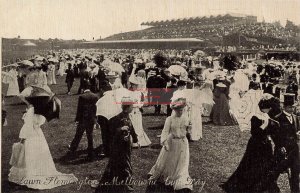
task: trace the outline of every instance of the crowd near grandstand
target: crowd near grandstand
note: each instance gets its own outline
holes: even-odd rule
[[[142,26],[147,26],[147,28],[143,30],[115,34],[104,39],[107,40],[124,40],[147,39],[158,39],[181,38],[197,38],[208,41],[212,41],[216,45],[222,45],[222,41],[224,37],[234,34],[239,34],[240,36],[246,37],[248,42],[253,42],[257,44],[262,43],[271,46],[277,46],[272,42],[278,43],[277,48],[280,43],[290,47],[295,46],[295,45],[290,44],[290,40],[300,36],[300,30],[299,26],[295,26],[292,22],[288,21],[285,27],[281,26],[279,22],[270,23],[262,22],[257,22],[257,17],[239,14],[227,14],[225,15],[211,16],[177,19],[161,21],[154,21],[141,23]],[[228,42],[228,44],[233,44],[232,42]]]

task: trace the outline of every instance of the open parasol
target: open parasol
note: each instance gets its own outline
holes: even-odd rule
[[[182,74],[187,74],[187,71],[181,66],[177,65],[173,65],[168,68],[168,69],[172,75],[180,76]]]
[[[123,97],[127,97],[131,95],[131,91],[125,88],[119,88],[119,89],[108,91],[104,93],[104,96],[99,99],[96,104],[97,108],[97,115],[100,115],[105,117],[108,119],[109,119],[117,115],[122,112],[121,103],[121,101]]]
[[[121,64],[114,62],[113,62],[108,66],[107,66],[111,71],[116,72],[120,74],[123,72],[125,72],[125,71]]]
[[[28,60],[24,60],[22,61],[18,64],[25,66],[31,67],[35,65],[30,61]]]

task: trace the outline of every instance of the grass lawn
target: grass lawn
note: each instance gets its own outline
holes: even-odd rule
[[[231,127],[226,126],[222,127],[209,124],[203,124],[203,138],[199,141],[190,144],[190,165],[189,169],[191,177],[205,183],[203,190],[201,191],[201,185],[194,185],[194,192],[206,192],[213,193],[222,191],[218,186],[221,182],[225,181],[234,171],[238,165],[244,153],[249,137],[249,132],[241,132],[237,126]],[[78,95],[74,95],[70,96],[66,95],[67,88],[64,82],[64,77],[58,77],[58,85],[51,86],[52,90],[56,93],[61,100],[63,106],[60,119],[52,121],[43,125],[42,128],[46,138],[58,171],[65,173],[72,173],[81,181],[88,179],[99,179],[103,173],[107,162],[107,158],[90,162],[75,162],[72,164],[64,164],[57,160],[67,153],[67,147],[75,134],[74,121],[76,112]],[[29,189],[9,183],[7,179],[10,167],[9,162],[13,143],[18,142],[19,132],[22,126],[22,114],[25,110],[25,105],[20,104],[20,99],[14,98],[6,98],[6,107],[8,114],[8,126],[2,128],[2,192],[29,192],[34,190]],[[147,174],[155,163],[160,151],[158,147],[159,140],[156,136],[161,132],[166,116],[151,116],[155,109],[152,107],[148,107],[144,109],[143,123],[145,130],[153,144],[152,147],[133,150],[132,161],[134,178],[138,180],[147,180]],[[80,184],[71,184],[69,185],[60,187],[49,190],[44,190],[45,193],[80,192],[90,193],[95,191],[87,184],[83,184],[80,188]],[[282,192],[289,192],[289,187],[287,181],[287,175],[282,175],[279,181]],[[94,131],[94,143],[96,148],[101,142],[101,134],[99,129]],[[83,150],[88,146],[85,134],[79,146],[79,150]],[[135,187],[135,192],[145,192],[146,185]],[[79,81],[76,80],[71,93],[76,93],[78,88]],[[3,85],[2,91],[5,95],[7,85]]]

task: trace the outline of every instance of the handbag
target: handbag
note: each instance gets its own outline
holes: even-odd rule
[[[25,145],[19,142],[18,143],[14,143],[12,147],[12,153],[11,158],[9,163],[13,166],[19,168],[25,168],[26,164],[25,163]]]

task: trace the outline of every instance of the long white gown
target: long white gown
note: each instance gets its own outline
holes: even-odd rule
[[[47,81],[49,85],[56,84],[55,70],[55,66],[54,64],[50,64],[48,67],[47,75],[48,81]]]
[[[214,104],[213,98],[212,85],[211,83],[203,83],[206,85],[200,91],[200,97],[202,101],[203,111],[203,116],[206,117],[210,117],[211,112]]]
[[[33,189],[51,189],[60,186],[65,185],[76,182],[78,179],[72,174],[67,174],[61,173],[57,171],[50,152],[47,142],[43,133],[40,127],[45,121],[45,117],[41,115],[34,114],[34,108],[32,107],[27,110],[23,117],[24,124],[20,132],[19,137],[25,139],[24,145],[25,145],[25,168],[18,168],[13,166],[10,170],[8,180],[17,184],[26,186]]]
[[[155,164],[152,168],[149,173],[150,177],[149,180],[154,181],[156,180],[165,182],[166,185],[173,185],[173,188],[176,190],[187,188],[192,190],[192,185],[188,170],[189,166],[189,146],[188,141],[186,137],[186,129],[189,123],[189,122],[185,116],[178,117],[174,115],[167,118],[161,135],[161,144],[167,146],[168,150],[164,147],[161,150],[157,160]]]
[[[239,93],[241,92],[241,91],[238,86],[236,82],[235,81],[232,85],[231,83],[229,94],[230,99],[229,103],[230,109],[236,118],[238,116],[239,110],[241,107],[241,98]]]
[[[137,135],[138,139],[138,143],[139,143],[141,147],[148,146],[152,143],[151,142],[149,138],[145,132],[143,128],[142,118],[142,114],[140,110],[140,109],[143,105],[143,103],[141,101],[141,92],[139,91],[132,91],[131,94],[132,99],[134,100],[135,104],[133,104],[133,110],[129,115],[131,121],[134,129]],[[137,144],[133,144],[134,148],[136,145]]]
[[[8,73],[9,77],[10,77],[8,82],[9,86],[8,84],[7,96],[15,96],[19,95],[19,91],[18,78],[17,80],[18,73],[15,69],[11,69]]]
[[[200,90],[195,89],[191,89],[192,91],[191,96],[194,96],[190,98],[190,110],[189,114],[191,125],[191,140],[196,141],[200,140],[202,137],[202,110],[203,112],[202,102],[201,97],[200,99],[201,94]]]
[[[65,74],[66,66],[66,64],[62,62],[60,62],[59,65],[59,69],[57,73],[57,75],[62,76]]]

